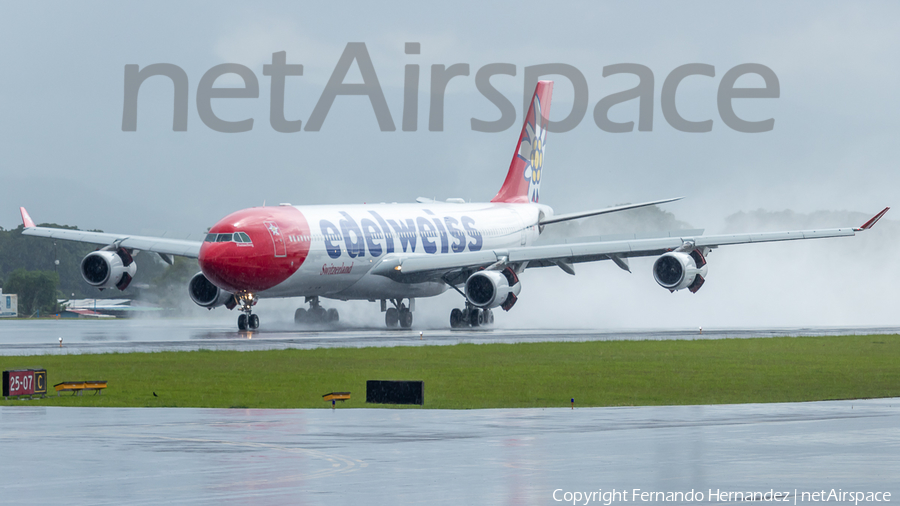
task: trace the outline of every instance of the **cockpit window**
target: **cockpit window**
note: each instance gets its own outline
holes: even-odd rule
[[[208,242],[231,242],[249,244],[253,244],[250,238],[245,232],[237,232],[233,233],[219,233],[221,234],[211,233],[207,234],[205,241]]]

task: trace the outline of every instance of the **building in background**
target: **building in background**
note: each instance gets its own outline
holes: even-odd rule
[[[18,317],[17,304],[17,294],[3,294],[0,288],[0,317]]]

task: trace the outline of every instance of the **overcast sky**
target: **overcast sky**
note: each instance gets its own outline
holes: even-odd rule
[[[113,231],[166,230],[179,234],[201,231],[232,210],[264,203],[291,202],[296,204],[410,201],[419,196],[488,200],[504,178],[523,114],[517,110],[516,126],[495,134],[472,131],[469,118],[496,119],[500,112],[476,90],[474,74],[485,63],[514,63],[518,75],[493,77],[493,82],[520,110],[525,66],[566,62],[583,72],[590,88],[588,113],[574,131],[549,134],[542,199],[561,212],[685,194],[689,199],[668,208],[695,226],[717,225],[726,213],[759,208],[796,210],[845,209],[874,212],[893,201],[898,185],[898,56],[900,7],[895,3],[614,3],[510,4],[458,3],[426,7],[417,2],[386,8],[373,4],[272,2],[250,5],[243,2],[126,4],[106,2],[32,4],[4,2],[0,8],[0,183],[3,187],[0,227],[18,225],[17,207],[24,204],[36,219]],[[398,131],[382,133],[366,97],[338,97],[320,132],[277,133],[269,123],[269,78],[261,73],[273,52],[286,51],[288,63],[304,64],[304,76],[287,78],[286,118],[307,120],[348,41],[366,43]],[[650,67],[656,80],[652,132],[604,133],[593,121],[593,107],[604,96],[633,87],[632,76],[602,77],[602,66],[633,62]],[[780,80],[780,98],[736,101],[738,113],[749,120],[776,119],[773,131],[760,134],[739,133],[725,126],[716,109],[717,86],[723,73],[741,63],[760,63],[772,69]],[[259,99],[213,100],[215,113],[227,120],[255,119],[251,132],[227,135],[210,129],[199,119],[195,98],[201,75],[220,63],[241,63],[256,73],[260,86]],[[124,66],[155,63],[178,64],[189,77],[188,131],[172,132],[172,84],[161,76],[147,81],[140,91],[137,132],[122,132]],[[670,70],[689,62],[715,65],[716,77],[688,77],[679,88],[678,111],[689,120],[714,120],[710,133],[677,132],[663,117],[658,94]],[[469,63],[471,76],[454,79],[447,88],[444,132],[428,132],[429,66]],[[400,132],[405,64],[421,65],[419,131]],[[562,120],[572,107],[572,85],[558,77],[551,117]],[[613,108],[611,118],[618,121],[637,120],[636,100]],[[421,42],[421,55],[404,55],[404,42]],[[226,76],[217,85],[240,84]],[[747,87],[763,84],[748,75]],[[355,65],[347,80],[359,79]]]
[[[232,210],[269,203],[324,204],[414,200],[418,196],[488,201],[503,182],[521,123],[525,66],[564,62],[582,71],[589,85],[588,113],[574,130],[548,134],[541,199],[559,213],[683,195],[688,199],[665,207],[694,227],[715,231],[729,214],[744,210],[851,210],[873,214],[885,206],[897,204],[900,96],[897,92],[900,5],[895,2],[659,2],[453,3],[285,2],[222,2],[110,2],[0,3],[0,227],[19,225],[18,206],[26,206],[35,220],[109,231],[195,237]],[[288,64],[303,64],[303,77],[287,77],[285,116],[306,122],[348,42],[365,42],[397,130],[382,133],[366,97],[338,97],[319,132],[277,133],[269,123],[270,78],[262,73],[273,52],[286,51]],[[650,67],[655,77],[653,128],[650,132],[607,133],[594,124],[593,110],[600,98],[635,86],[634,76],[603,77],[603,66],[632,62]],[[719,82],[727,70],[746,62],[767,65],[779,78],[780,98],[735,100],[738,115],[752,121],[775,118],[772,132],[740,133],[725,126],[715,106]],[[239,63],[251,69],[259,81],[259,98],[213,100],[214,113],[226,120],[255,119],[251,132],[217,133],[201,121],[195,101],[202,74],[221,63]],[[153,77],[140,88],[137,131],[122,131],[124,70],[129,63],[142,67],[165,62],[181,67],[189,77],[188,128],[184,133],[172,131],[172,83],[164,77]],[[516,125],[500,133],[473,132],[469,119],[494,120],[501,114],[475,87],[475,72],[487,63],[512,63],[517,76],[495,76],[491,82],[517,107]],[[714,65],[716,77],[690,76],[680,85],[676,101],[681,116],[693,121],[713,119],[710,133],[684,133],[667,124],[659,104],[662,84],[673,68],[692,62]],[[472,71],[448,84],[443,132],[428,132],[430,67],[467,62]],[[420,65],[418,131],[402,132],[404,65]],[[560,120],[572,109],[572,84],[557,76],[551,119]],[[637,121],[637,100],[613,107],[611,120]],[[406,42],[421,42],[420,55],[405,55]],[[762,86],[762,78],[747,75],[737,85]],[[239,85],[241,80],[226,75],[217,86]],[[354,65],[346,80],[357,83],[361,76]]]

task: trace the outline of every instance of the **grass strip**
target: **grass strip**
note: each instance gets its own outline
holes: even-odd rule
[[[0,371],[40,366],[48,370],[48,398],[30,401],[0,400],[5,405],[105,406],[110,407],[322,408],[331,407],[320,396],[331,391],[352,391],[352,398],[337,407],[386,407],[364,403],[366,379],[425,380],[425,408],[456,409],[543,407],[568,407],[573,397],[577,407],[600,406],[791,402],[900,396],[900,335],[844,336],[705,340],[557,342],[535,343],[259,351],[209,351],[26,356],[0,356]],[[107,380],[110,386],[100,395],[56,396],[52,384],[72,380]]]

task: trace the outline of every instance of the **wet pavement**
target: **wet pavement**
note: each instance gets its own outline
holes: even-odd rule
[[[134,319],[105,321],[85,320],[64,320],[0,321],[0,355],[19,355],[75,353],[134,352],[170,350],[243,350],[334,347],[449,345],[461,343],[503,343],[551,341],[705,339],[816,335],[877,334],[900,333],[899,327],[827,327],[741,328],[669,329],[620,330],[503,328],[459,329],[440,328],[388,329],[381,327],[363,328],[346,326],[305,328],[286,323],[271,325],[254,332],[237,332],[231,319]],[[59,346],[59,337],[63,338],[63,346]]]
[[[710,500],[709,492],[787,492],[789,503],[812,501],[803,492],[890,492],[893,503],[900,498],[900,399],[785,404],[567,409],[518,409],[463,411],[415,410],[253,410],[69,408],[17,406],[0,408],[0,501],[4,504],[469,504],[563,504],[565,493],[628,491],[627,502],[634,502],[633,490],[664,492],[702,492],[702,503],[730,503],[721,495]],[[604,504],[596,500],[578,504]]]

